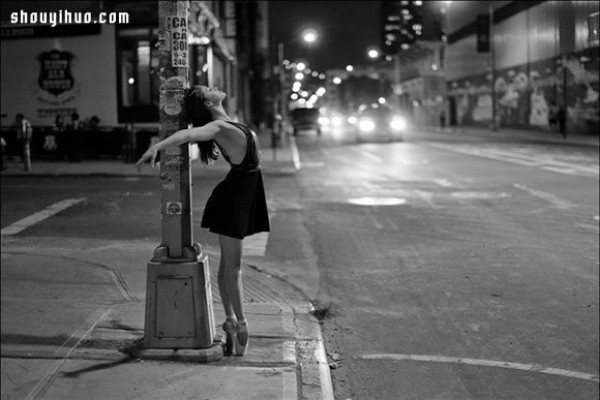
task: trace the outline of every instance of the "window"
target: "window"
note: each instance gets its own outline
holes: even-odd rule
[[[587,17],[588,37],[588,43],[590,47],[598,45],[600,41],[599,30],[600,29],[599,24],[599,17],[600,13],[597,12],[592,14]]]
[[[158,122],[158,103],[159,81],[156,71],[158,64],[158,52],[155,45],[157,34],[156,30],[141,29],[119,30],[118,41],[118,78],[119,122]]]

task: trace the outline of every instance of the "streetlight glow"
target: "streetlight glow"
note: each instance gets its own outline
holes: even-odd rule
[[[376,49],[369,49],[367,54],[369,58],[374,59],[379,57],[379,51]]]
[[[340,77],[334,77],[333,79],[333,83],[337,85],[341,84],[342,80]]]
[[[300,62],[296,65],[296,69],[299,71],[303,71],[306,67],[306,64],[302,62]]]
[[[308,43],[313,43],[318,39],[318,35],[316,31],[312,29],[308,29],[304,31],[302,35],[303,40]]]
[[[347,65],[346,68],[346,69],[348,72],[352,72],[354,69],[355,68],[351,65]]]

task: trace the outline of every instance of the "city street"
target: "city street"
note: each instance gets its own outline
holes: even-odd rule
[[[245,241],[245,262],[292,285],[316,306],[314,315],[320,319],[336,399],[593,399],[598,397],[598,342],[599,192],[597,147],[468,136],[449,132],[411,133],[404,142],[355,144],[352,140],[333,140],[327,131],[320,138],[306,131],[297,137],[302,169],[295,174],[264,174],[273,231],[268,235],[258,235]],[[159,184],[150,176],[135,176],[132,165],[122,164],[133,171],[129,176],[3,177],[1,187],[3,243],[7,238],[24,248],[33,242],[57,249],[104,243],[107,252],[119,241],[137,244],[149,249],[136,268],[143,272],[153,246],[160,244]],[[22,288],[44,290],[45,275],[36,282],[23,282],[26,271],[8,276],[2,268],[2,341],[17,339],[6,335],[17,324],[38,328],[32,315],[19,312],[43,309],[33,295],[28,304]],[[205,200],[226,171],[220,163],[194,176],[193,201],[195,239],[213,254],[219,246],[215,237],[199,227]],[[33,222],[21,231],[9,233],[14,223],[62,201],[64,210]],[[140,273],[124,284],[125,295],[143,298],[145,277]],[[33,255],[30,267],[43,274],[43,263]],[[99,313],[64,304],[78,313]],[[12,256],[3,252],[3,262]],[[44,331],[31,333],[43,338]]]

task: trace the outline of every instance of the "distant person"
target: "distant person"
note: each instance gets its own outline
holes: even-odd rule
[[[95,115],[91,117],[89,121],[89,130],[92,131],[96,131],[100,123],[100,118]]]
[[[81,124],[79,115],[76,111],[71,114],[71,122],[68,129],[68,135],[69,160],[75,162],[81,161],[82,155],[82,139]]]
[[[557,120],[558,109],[556,104],[553,100],[549,105],[548,112],[548,124],[550,128],[553,132],[557,130],[558,125]]]
[[[31,169],[30,149],[32,137],[33,129],[31,123],[26,119],[22,113],[18,113],[16,116],[17,132],[17,139],[21,152],[21,156],[25,171],[30,171]]]
[[[7,168],[7,159],[6,148],[7,144],[4,138],[0,136],[0,166],[1,170],[6,170]]]
[[[56,134],[56,141],[58,149],[59,157],[62,159],[66,159],[69,153],[64,150],[69,147],[67,143],[68,139],[65,135],[66,128],[63,115],[57,114],[55,120],[54,127],[54,131]]]
[[[557,115],[557,119],[560,133],[562,134],[565,139],[567,136],[566,128],[566,124],[567,114],[564,106],[562,105],[558,107]]]
[[[137,163],[139,171],[145,162],[150,161],[153,167],[160,151],[192,142],[198,142],[201,160],[208,164],[214,162],[221,152],[231,168],[225,179],[215,187],[206,204],[201,226],[218,235],[220,246],[220,259],[218,277],[218,283],[226,319],[222,327],[227,335],[225,353],[243,356],[248,346],[249,332],[243,306],[243,291],[241,269],[243,239],[249,235],[270,230],[270,226],[262,174],[260,168],[260,149],[257,136],[247,125],[233,122],[224,109],[222,103],[227,95],[223,92],[203,86],[187,90],[185,107],[187,116],[193,128],[180,130],[163,140],[150,146]]]

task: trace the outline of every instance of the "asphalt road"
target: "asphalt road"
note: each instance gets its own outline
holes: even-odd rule
[[[321,275],[317,296],[323,309],[326,345],[330,358],[335,392],[338,399],[595,399],[598,394],[598,149],[475,139],[471,140],[438,137],[426,142],[415,138],[404,143],[351,145],[324,147],[308,136],[301,148],[306,168],[301,177],[305,218]]]
[[[297,174],[265,177],[273,229],[268,238],[253,241],[248,256],[256,263],[301,289],[316,305],[321,320],[337,399],[598,399],[598,341],[599,193],[597,148],[449,137],[414,138],[400,143],[342,143],[303,134],[297,138],[303,169]],[[23,230],[17,236],[114,239],[141,239],[160,242],[159,200],[156,181],[149,178],[34,178],[2,177],[2,229],[63,199],[80,200],[66,209]],[[215,237],[199,227],[204,201],[221,176],[217,170],[194,177],[194,235],[198,242],[216,247]]]

